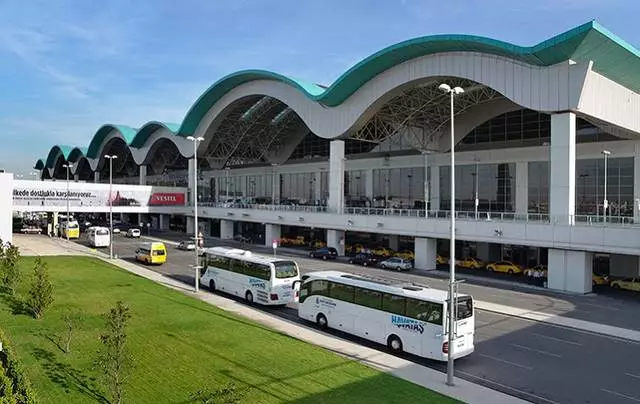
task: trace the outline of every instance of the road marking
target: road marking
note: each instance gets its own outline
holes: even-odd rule
[[[550,336],[542,334],[536,333],[532,333],[532,334],[544,339],[552,340],[553,341],[565,343],[571,345],[578,346],[582,346],[582,344],[572,341],[560,338]]]
[[[541,354],[546,355],[557,358],[561,358],[562,356],[558,354],[553,353],[541,350],[538,350],[533,348],[518,344],[512,344],[514,343],[510,344],[510,345],[521,349]]]
[[[640,375],[633,374],[629,373],[625,373],[625,375],[633,378],[640,379]]]
[[[513,362],[499,358],[484,354],[480,354],[480,356],[497,361],[503,363],[510,365],[527,370],[533,370],[533,368],[528,366],[523,365]]]
[[[640,398],[638,398],[630,396],[624,394],[609,390],[605,389],[599,389],[602,391],[619,397],[624,398],[628,400],[636,402],[640,402]]]
[[[457,373],[479,380],[483,381],[489,384],[500,387],[503,389],[518,393],[521,395],[530,397],[535,399],[541,401],[551,404],[560,404],[560,403],[537,395],[505,385],[486,378],[477,376],[460,370],[456,370],[456,374]]]

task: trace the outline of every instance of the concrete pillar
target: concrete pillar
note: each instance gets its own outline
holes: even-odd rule
[[[592,274],[593,254],[589,252],[568,250],[548,249],[548,288],[558,290],[580,293],[589,293],[592,289]]]
[[[274,240],[278,240],[278,243],[281,237],[281,227],[280,225],[272,224],[265,224],[265,236],[264,243],[265,241],[265,246],[271,247]]]
[[[52,228],[54,236],[59,236],[60,234],[60,230],[58,227],[59,221],[58,212],[53,212],[53,215]]]
[[[550,175],[549,212],[553,221],[559,224],[573,225],[575,221],[575,172],[576,150],[576,118],[574,113],[569,112],[551,115]]]
[[[399,236],[397,235],[389,235],[389,248],[394,251],[398,251],[399,247]]]
[[[143,165],[139,166],[139,185],[147,185],[147,167],[146,165]]]
[[[170,226],[170,216],[165,214],[160,214],[159,217],[159,221],[158,226],[160,230],[169,230]]]
[[[640,142],[636,142],[634,146],[634,223],[640,223]]]
[[[432,270],[436,268],[437,243],[437,239],[421,238],[415,238],[414,250],[415,260],[414,264],[415,268],[419,269],[428,270]]]
[[[439,166],[431,166],[430,169],[430,212],[440,211],[440,171]]]
[[[525,215],[528,213],[528,162],[525,161],[521,162],[516,162],[516,173],[515,206],[515,210],[516,214]]]
[[[231,220],[227,220],[221,219],[220,222],[220,238],[223,239],[233,239],[234,235],[234,222]]]
[[[194,159],[189,159],[188,162],[188,204],[191,205],[196,199],[195,190],[193,186],[194,182]]]
[[[94,183],[99,183],[100,181],[100,173],[101,172],[97,171],[95,172],[94,173]]]
[[[336,248],[339,256],[345,256],[345,232],[341,230],[335,230],[327,229],[327,246],[330,247]]]
[[[186,219],[186,233],[189,234],[193,234],[195,230],[195,221],[194,217],[191,216],[187,216]]]
[[[343,140],[333,140],[330,144],[329,169],[329,189],[328,212],[341,213],[343,212],[344,199],[344,153],[345,145]]]
[[[365,173],[365,195],[368,200],[372,203],[373,203],[374,195],[374,170],[372,169],[368,169]]]

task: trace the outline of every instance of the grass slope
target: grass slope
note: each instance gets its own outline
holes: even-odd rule
[[[41,400],[46,403],[80,403],[105,401],[104,390],[96,379],[92,366],[104,322],[102,315],[118,300],[123,300],[130,306],[133,316],[129,327],[130,346],[136,364],[127,393],[126,403],[187,403],[190,394],[204,386],[214,390],[232,381],[237,387],[250,389],[243,402],[260,403],[451,403],[455,401],[394,377],[353,362],[314,346],[298,341],[149,281],[135,276],[96,259],[72,257],[46,257],[56,292],[56,302],[40,321],[23,314],[14,314],[19,308],[11,298],[3,295],[0,301],[0,325],[9,335]],[[84,310],[84,320],[75,335],[69,354],[64,354],[58,345],[64,330],[62,311],[68,308]],[[34,260],[25,257],[21,262],[24,280],[18,293],[24,297]]]

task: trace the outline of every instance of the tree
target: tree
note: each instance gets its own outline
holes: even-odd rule
[[[35,261],[33,279],[29,292],[29,297],[27,301],[27,304],[36,319],[40,318],[44,313],[44,311],[54,302],[53,286],[49,278],[48,267],[39,257]]]
[[[15,290],[19,283],[21,275],[18,263],[20,256],[20,252],[18,247],[8,242],[3,248],[2,259],[2,283],[5,288],[10,294],[14,294]]]
[[[65,331],[63,343],[65,354],[70,352],[72,338],[74,333],[82,319],[82,313],[77,310],[65,310],[62,315],[62,318],[65,325]]]
[[[116,404],[122,403],[128,378],[133,364],[131,356],[126,346],[127,336],[126,331],[129,320],[131,316],[129,307],[119,300],[114,307],[106,315],[106,331],[99,337],[104,347],[98,353],[97,365],[102,372],[104,376],[107,387],[111,394],[112,402]]]

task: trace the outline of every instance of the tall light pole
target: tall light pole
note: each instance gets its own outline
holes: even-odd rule
[[[604,156],[604,185],[603,216],[603,222],[606,226],[607,220],[608,201],[607,196],[607,188],[608,166],[608,159],[611,154],[610,150],[604,150],[601,152]]]
[[[110,255],[110,259],[113,259],[113,209],[112,187],[113,183],[112,168],[113,170],[113,161],[119,157],[116,155],[104,155],[104,159],[105,158],[109,160],[109,197],[108,195],[109,201],[109,215],[110,237],[109,243]]]
[[[479,197],[478,182],[479,184],[479,170],[478,159],[475,159],[475,171],[473,175],[474,177],[474,190],[475,188],[474,197],[474,210],[475,220],[478,220]]]
[[[39,173],[34,171],[35,172],[31,172],[30,175],[34,177],[35,180],[38,180],[40,176],[40,174]]]
[[[193,171],[194,207],[194,227],[195,259],[194,263],[195,279],[195,293],[199,292],[199,272],[200,268],[199,257],[200,239],[199,235],[198,214],[198,182],[197,153],[198,143],[204,141],[204,137],[198,137],[188,136],[187,139],[193,142],[194,148],[194,153],[193,157],[194,161],[193,167]]]
[[[70,188],[69,190],[70,171],[73,167],[73,164],[69,163],[67,163],[62,165],[62,167],[66,168],[66,213],[67,217],[66,222],[66,231],[65,229],[66,237],[67,241],[69,241],[69,232],[70,210],[70,205],[69,196]]]
[[[439,87],[439,89],[450,95],[450,125],[451,129],[450,150],[450,187],[451,191],[450,220],[450,257],[449,259],[450,269],[448,317],[448,352],[447,375],[447,385],[454,386],[454,363],[453,352],[455,325],[455,266],[455,155],[454,151],[455,145],[454,116],[454,96],[462,93],[465,91],[460,87],[451,88],[448,84],[443,83]]]

